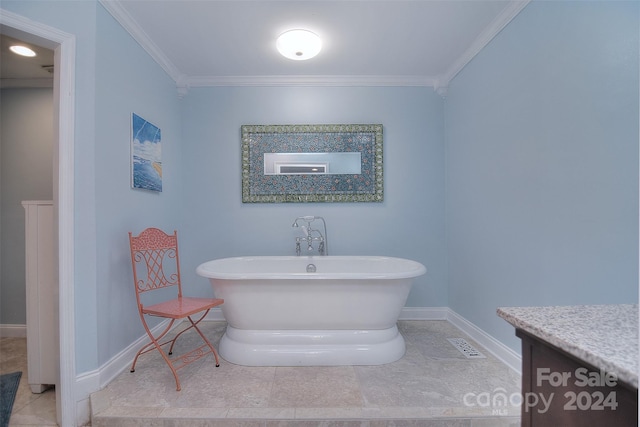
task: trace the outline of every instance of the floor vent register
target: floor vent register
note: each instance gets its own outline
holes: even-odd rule
[[[477,359],[478,358],[486,358],[483,354],[474,347],[468,343],[465,339],[461,338],[448,338],[447,340],[463,354],[467,358]]]

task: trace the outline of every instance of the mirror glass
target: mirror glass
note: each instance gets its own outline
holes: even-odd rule
[[[242,202],[380,202],[383,198],[382,151],[382,125],[243,125],[242,130]]]
[[[362,157],[360,152],[330,152],[326,153],[264,153],[264,175],[291,174],[302,175],[309,174],[361,174],[361,159]]]

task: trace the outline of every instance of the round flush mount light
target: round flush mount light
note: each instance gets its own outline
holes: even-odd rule
[[[19,55],[28,57],[32,57],[36,56],[36,53],[31,49],[25,46],[19,45],[14,45],[9,48],[12,52],[13,52]]]
[[[278,51],[286,58],[294,60],[306,60],[315,57],[320,51],[322,47],[322,43],[320,37],[311,31],[300,29],[293,29],[285,32],[278,37],[276,44]]]

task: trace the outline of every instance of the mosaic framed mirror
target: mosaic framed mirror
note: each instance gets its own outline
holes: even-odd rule
[[[322,124],[318,125],[241,125],[242,157],[242,203],[332,202],[383,202],[383,126],[379,124]]]

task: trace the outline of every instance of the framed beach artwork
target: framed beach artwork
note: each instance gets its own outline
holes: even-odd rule
[[[131,186],[135,189],[141,189],[162,192],[161,129],[153,124],[134,113],[132,114],[131,151]]]

